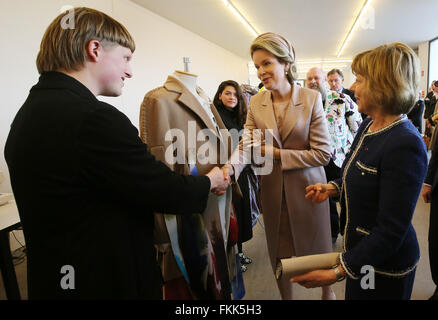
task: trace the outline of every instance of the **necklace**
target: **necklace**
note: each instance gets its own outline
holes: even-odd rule
[[[395,118],[395,119],[388,121],[384,121],[383,125],[382,125],[377,128],[372,128],[375,123],[373,119],[373,122],[368,129],[368,132],[374,132],[379,131],[389,126],[395,122],[403,118],[403,115],[400,115]]]

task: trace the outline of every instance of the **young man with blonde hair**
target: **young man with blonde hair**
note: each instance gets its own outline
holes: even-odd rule
[[[37,59],[37,67],[41,76],[15,118],[6,144],[5,155],[10,171],[11,180],[26,240],[28,256],[28,295],[30,299],[79,299],[102,298],[161,299],[161,277],[152,240],[153,230],[153,211],[177,214],[203,212],[210,190],[221,193],[230,182],[217,167],[205,176],[195,177],[175,174],[165,165],[154,158],[139,138],[138,132],[125,115],[109,104],[97,100],[96,96],[120,96],[125,79],[132,77],[130,61],[136,45],[128,31],[119,23],[102,12],[87,8],[74,8],[75,29],[63,28],[63,13],[53,21],[45,32]]]

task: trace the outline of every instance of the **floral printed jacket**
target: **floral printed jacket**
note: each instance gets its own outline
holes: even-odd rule
[[[324,107],[326,114],[329,132],[331,137],[331,141],[332,153],[331,157],[333,161],[338,167],[342,167],[342,164],[347,154],[354,139],[354,137],[358,129],[362,122],[361,114],[358,111],[358,107],[348,95],[334,91],[329,91],[326,102]]]

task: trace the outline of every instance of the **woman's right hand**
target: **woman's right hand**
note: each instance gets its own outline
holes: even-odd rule
[[[337,193],[336,187],[332,184],[326,184],[318,183],[316,184],[307,186],[306,189],[306,193],[305,197],[313,202],[318,203],[320,203],[326,200],[331,196],[335,196]]]

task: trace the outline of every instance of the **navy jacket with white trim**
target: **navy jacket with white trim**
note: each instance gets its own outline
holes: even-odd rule
[[[367,265],[372,266],[377,273],[392,277],[401,277],[413,271],[419,259],[419,249],[416,233],[411,222],[417,201],[427,169],[427,155],[424,143],[418,131],[404,115],[402,118],[384,128],[374,132],[367,131],[373,120],[369,117],[363,122],[356,136],[352,146],[343,164],[341,178],[333,182],[337,187],[340,193],[341,207],[341,227],[344,232],[344,251],[341,255],[341,262],[348,275],[352,278],[358,279],[361,275],[361,268]]]

